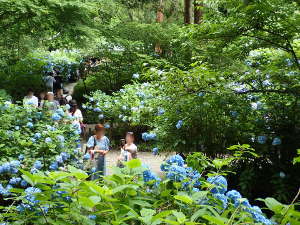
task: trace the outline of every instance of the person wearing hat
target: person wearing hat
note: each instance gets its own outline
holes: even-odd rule
[[[78,107],[76,100],[71,100],[70,103],[69,115],[73,117],[73,123],[72,123],[77,130],[78,130],[78,134],[81,134],[82,132],[83,120],[83,116],[81,111]]]

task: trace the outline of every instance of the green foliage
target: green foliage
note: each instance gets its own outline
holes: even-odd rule
[[[142,178],[142,173],[145,169],[141,165],[140,160],[134,160],[129,162],[124,169],[115,169],[115,173],[98,182],[86,180],[88,176],[85,172],[69,166],[67,172],[62,171],[50,172],[46,174],[41,172],[36,174],[31,175],[24,171],[23,178],[40,190],[30,197],[37,201],[31,210],[19,211],[14,202],[8,207],[3,209],[0,220],[9,220],[11,224],[29,224],[34,220],[36,224],[54,224],[58,223],[71,224],[142,224],[146,225],[159,224],[224,224],[246,223],[257,224],[262,223],[255,223],[248,212],[244,211],[242,205],[236,208],[231,203],[226,210],[221,210],[221,201],[215,201],[209,191],[192,192],[188,191],[179,191],[176,187],[176,183],[173,183],[168,180],[164,180],[157,188],[149,189],[149,184],[145,183]],[[299,212],[295,211],[293,204],[288,206],[282,204],[271,198],[268,198],[264,200],[268,208],[274,212],[274,221],[295,222],[299,222]],[[19,189],[13,189],[14,196],[13,199],[24,204],[28,204],[29,194]],[[205,203],[205,201],[210,201],[215,207]]]

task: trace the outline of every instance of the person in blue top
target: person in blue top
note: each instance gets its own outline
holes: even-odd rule
[[[105,155],[108,153],[109,149],[110,143],[109,139],[105,136],[105,127],[101,124],[97,124],[95,127],[95,135],[91,136],[88,141],[87,144],[87,148],[91,156],[91,159],[95,159],[96,161],[96,171],[92,179],[96,179],[99,178],[99,175],[106,175],[106,164]]]

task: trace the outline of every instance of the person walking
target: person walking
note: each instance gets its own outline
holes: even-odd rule
[[[34,93],[32,89],[30,89],[32,88],[28,89],[27,94],[24,98],[23,100],[23,104],[24,106],[29,105],[30,105],[36,108],[38,107],[39,101],[37,97],[33,95],[35,94]]]
[[[100,175],[106,175],[106,162],[105,157],[108,152],[110,149],[110,143],[109,139],[105,136],[105,127],[101,124],[97,124],[95,127],[95,135],[91,136],[88,141],[87,144],[87,148],[92,160],[95,159],[96,161],[96,171],[92,178],[94,181],[94,179],[98,179]]]
[[[52,73],[50,72],[48,72],[46,77],[44,79],[47,90],[47,91],[52,92],[53,92],[53,87],[55,82],[56,82],[55,78],[54,78]]]
[[[79,135],[83,133],[83,116],[81,111],[78,107],[76,100],[72,100],[70,103],[69,115],[73,117],[73,123],[72,121],[73,126],[77,129]]]

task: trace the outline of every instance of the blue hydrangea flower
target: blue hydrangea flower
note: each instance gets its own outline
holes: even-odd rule
[[[168,179],[173,180],[171,181],[179,182],[185,179],[186,177],[186,171],[184,167],[179,166],[175,165],[171,165],[168,171],[166,176],[167,176]]]
[[[46,128],[50,131],[55,131],[57,129],[55,127],[48,125],[46,125]]]
[[[109,123],[105,123],[104,126],[107,130],[108,129],[110,128],[110,124]]]
[[[142,139],[145,141],[156,140],[157,137],[156,134],[152,133],[148,133],[144,132],[143,134],[142,132]]]
[[[102,114],[101,113],[98,117],[100,120],[104,118],[104,115]]]
[[[216,193],[218,194],[213,194],[213,198],[214,197],[222,202],[222,208],[225,209],[227,208],[228,204],[228,198],[227,196],[223,194],[220,194]]]
[[[154,155],[158,155],[158,153],[159,149],[156,147],[152,149],[152,154]]]
[[[96,218],[96,215],[90,215],[87,217],[91,220],[96,220],[97,216]]]
[[[158,185],[159,184],[161,180],[156,174],[151,171],[147,165],[143,165],[143,167],[147,170],[143,171],[143,178],[144,182],[151,182],[155,181],[155,185]]]
[[[37,193],[41,193],[41,190],[37,188],[33,187],[29,187],[25,189],[26,196],[25,197],[28,201],[34,204],[40,203],[39,202],[39,200],[36,200],[35,196]]]
[[[15,130],[20,130],[20,127],[19,126],[15,126]]]
[[[32,122],[29,122],[25,125],[29,128],[33,128],[33,126],[34,126]]]
[[[60,164],[63,164],[63,160],[61,155],[57,155],[59,156],[56,156],[56,162]]]
[[[171,165],[165,162],[163,163],[162,163],[160,167],[161,171],[167,172],[170,168]]]
[[[14,177],[10,179],[9,182],[10,185],[18,185],[21,181],[22,179],[19,177]]]
[[[22,188],[23,187],[26,187],[28,184],[26,180],[21,180],[20,184]]]
[[[232,191],[228,191],[226,194],[227,197],[233,201],[233,203],[235,203],[239,201],[239,199],[243,198],[242,197],[241,195],[238,191],[234,190],[230,190]]]
[[[175,164],[182,167],[183,165],[184,167],[184,162],[183,158],[179,155],[175,155],[171,156],[167,161],[166,159],[166,163],[171,164]]]
[[[18,157],[19,160],[22,161],[25,159],[24,155],[22,154],[21,153]]]
[[[239,114],[235,111],[231,111],[230,114],[232,117],[237,117],[238,115]]]
[[[272,144],[273,146],[280,145],[282,142],[280,138],[277,137],[273,139]]]
[[[215,194],[219,193],[224,195],[227,190],[227,181],[225,177],[224,176],[216,175],[218,176],[213,176],[208,178],[207,181],[208,182],[215,185],[214,189],[213,187],[211,191],[211,192]]]
[[[161,107],[158,111],[157,115],[160,116],[164,114],[165,112],[166,111],[162,108]]]
[[[7,190],[7,189],[2,186],[2,184],[0,184],[0,195],[7,196],[11,193]]]
[[[17,211],[19,212],[23,212],[27,210],[33,211],[32,210],[32,206],[30,204],[26,204],[22,203],[16,207]]]
[[[257,142],[260,144],[265,144],[267,140],[267,137],[265,136],[258,136],[257,138]]]
[[[54,163],[53,161],[49,167],[50,170],[58,170],[58,162],[55,161]]]
[[[176,128],[179,129],[182,127],[183,123],[183,121],[181,120],[179,120],[176,125]]]
[[[21,165],[20,161],[16,160],[12,160],[10,163],[11,167],[19,167]]]
[[[67,152],[63,152],[59,155],[62,157],[63,161],[65,161],[69,159],[70,158],[70,154],[66,153]]]
[[[205,96],[205,93],[204,92],[200,92],[197,94],[200,98],[201,97]]]
[[[91,96],[89,99],[90,102],[93,102],[94,100],[93,96],[92,98]]]
[[[65,113],[63,109],[61,108],[60,108],[56,110],[56,112],[59,116],[63,117]],[[53,120],[53,117],[52,118]]]
[[[51,118],[52,118],[53,121],[58,121],[62,119],[62,118],[58,113],[54,113]]]
[[[199,188],[195,188],[195,187],[191,190],[194,192],[199,192],[201,190]]]
[[[36,139],[34,138],[30,138],[30,140],[34,143],[36,143]]]
[[[263,107],[262,103],[258,101],[259,102],[251,103],[251,106],[254,111],[255,110],[261,110]]]
[[[131,76],[135,79],[138,79],[140,75],[137,73],[135,73]]]
[[[198,187],[201,186],[201,181],[200,183],[201,174],[196,170],[192,170],[194,169],[187,167],[189,168],[186,168],[187,177],[190,179],[194,186]]]
[[[96,108],[94,108],[94,112],[102,112],[102,110],[98,107]]]
[[[271,80],[265,80],[262,82],[263,86],[268,87],[266,86],[270,86],[273,84],[269,81]]]
[[[82,108],[85,109],[88,107],[86,105],[82,105]]]
[[[123,109],[124,111],[128,109],[127,108],[124,104],[122,107],[122,111]]]
[[[85,160],[89,160],[90,158],[90,154],[88,153],[86,153],[83,158]]]
[[[30,172],[33,174],[38,173],[40,171],[38,169],[34,168],[32,168]]]
[[[35,139],[40,139],[42,135],[39,133],[35,133],[34,136]]]
[[[64,142],[65,140],[64,136],[60,135],[59,135],[56,137],[59,142]]]
[[[46,143],[51,143],[52,141],[53,140],[49,137],[48,136],[45,140]]]
[[[37,160],[37,162],[36,160],[33,166],[35,166],[33,167],[39,170],[42,168],[42,164],[41,161]]]
[[[94,167],[91,169],[91,173],[95,173],[96,171],[96,167]]]

